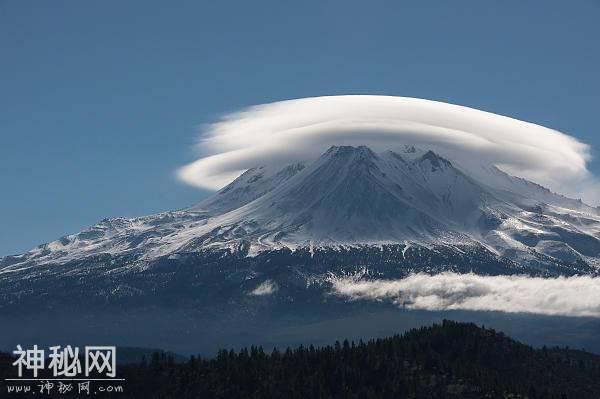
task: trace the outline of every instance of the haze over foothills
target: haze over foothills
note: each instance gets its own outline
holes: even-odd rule
[[[198,203],[210,190],[234,176],[232,172],[219,178],[185,173],[180,166],[217,159],[212,165],[219,174],[245,169],[260,157],[270,160],[289,155],[289,142],[308,156],[323,152],[331,139],[345,130],[354,145],[357,135],[371,134],[371,127],[384,125],[385,135],[376,140],[382,147],[399,139],[414,114],[399,114],[389,99],[377,97],[346,99],[336,97],[285,102],[280,101],[326,95],[369,94],[422,98],[479,109],[559,131],[562,135],[537,126],[529,130],[517,121],[510,133],[485,136],[489,132],[458,125],[442,106],[445,140],[441,150],[467,150],[484,138],[488,155],[509,170],[598,206],[593,176],[599,174],[596,106],[600,101],[600,56],[597,49],[599,6],[596,1],[582,1],[566,9],[562,2],[503,3],[491,6],[469,1],[462,7],[443,2],[409,4],[344,2],[235,4],[185,2],[169,9],[155,2],[128,2],[117,6],[105,2],[93,5],[65,1],[31,6],[23,2],[2,3],[0,15],[0,40],[5,61],[0,66],[4,79],[0,93],[1,118],[0,181],[5,188],[0,199],[0,255],[15,254],[94,224],[105,217],[145,215]],[[275,116],[279,125],[261,131],[261,143],[252,142],[253,124]],[[297,130],[301,124],[314,124],[295,136],[274,134],[280,128]],[[296,116],[303,107],[315,117]],[[232,150],[245,156],[231,163]],[[429,113],[416,127],[433,122]],[[355,117],[362,128],[348,129]],[[315,118],[331,118],[337,122],[325,124]],[[199,186],[200,190],[182,183],[178,177]],[[195,144],[197,124],[203,139]],[[327,103],[314,114],[317,102]],[[327,133],[314,140],[321,127]],[[437,137],[417,138],[428,143]],[[341,108],[341,101],[355,102]]]

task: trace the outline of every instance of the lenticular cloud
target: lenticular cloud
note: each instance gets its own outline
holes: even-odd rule
[[[591,191],[589,185],[593,179],[586,167],[589,157],[589,147],[572,137],[560,132],[534,124],[466,107],[428,100],[401,97],[360,95],[305,98],[259,105],[228,115],[202,130],[198,146],[203,157],[177,171],[180,179],[189,184],[207,189],[219,189],[246,169],[267,164],[287,163],[316,157],[332,145],[366,145],[381,151],[409,144],[432,148],[454,159],[484,160],[495,164],[509,173],[530,179],[558,191],[579,196],[580,192]]]
[[[460,274],[447,272],[436,275],[415,274],[400,280],[357,280],[352,278],[332,279],[333,294],[352,300],[387,300],[410,309],[433,310],[453,310],[496,311],[512,313],[527,313],[553,315],[600,317],[600,278],[587,276],[548,278],[537,278],[525,276],[485,276],[473,274]]]

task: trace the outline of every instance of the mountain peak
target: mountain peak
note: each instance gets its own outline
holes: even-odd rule
[[[442,157],[430,150],[428,150],[425,154],[421,156],[420,161],[421,163],[427,161],[431,164],[432,172],[443,168],[444,167],[448,167],[452,166],[451,162]]]
[[[368,158],[376,158],[377,156],[370,148],[364,145],[356,146],[345,145],[343,146],[337,146],[333,145],[325,152],[324,156],[331,157],[349,157],[353,156],[356,157],[358,156]]]

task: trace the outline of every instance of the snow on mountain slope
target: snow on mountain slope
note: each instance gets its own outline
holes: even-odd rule
[[[522,178],[509,175],[493,165],[463,163],[456,166],[458,167],[489,190],[494,192],[498,196],[505,198],[509,201],[518,203],[524,206],[535,206],[539,203],[550,204],[570,210],[575,210],[587,213],[598,214],[598,209],[590,206],[584,203],[579,199],[572,199],[553,192],[542,186]]]
[[[210,198],[191,208],[139,218],[121,218],[107,219],[84,231],[38,247],[25,254],[0,258],[0,274],[21,271],[45,264],[62,264],[75,260],[103,257],[125,257],[140,265],[164,257],[176,257],[186,253],[228,248],[235,251],[245,247],[251,254],[281,248],[351,245],[377,245],[392,243],[427,246],[443,244],[459,252],[457,245],[483,246],[496,255],[519,261],[583,263],[600,269],[600,214],[598,209],[553,193],[536,184],[510,176],[491,165],[470,165],[449,160],[434,152],[409,146],[377,154],[367,147],[333,146],[317,160],[277,167],[259,167],[251,169]]]
[[[292,177],[305,167],[305,163],[295,163],[295,164],[280,166],[262,166],[250,169],[245,172],[232,182],[212,196],[190,208],[191,211],[205,211],[210,214],[221,214],[238,208],[258,198],[272,190]]]

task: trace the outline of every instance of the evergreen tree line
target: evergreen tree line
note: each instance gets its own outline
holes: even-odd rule
[[[411,330],[404,334],[386,338],[355,342],[343,341],[326,347],[302,346],[282,351],[275,349],[267,353],[260,347],[252,347],[239,350],[221,350],[216,357],[208,359],[193,356],[185,362],[176,362],[172,355],[157,352],[139,365],[119,366],[119,376],[127,380],[124,384],[125,392],[95,397],[136,398],[421,398],[527,398],[531,399],[600,398],[600,356],[581,351],[555,348],[534,349],[511,339],[498,332],[471,324],[446,321],[442,323]]]

